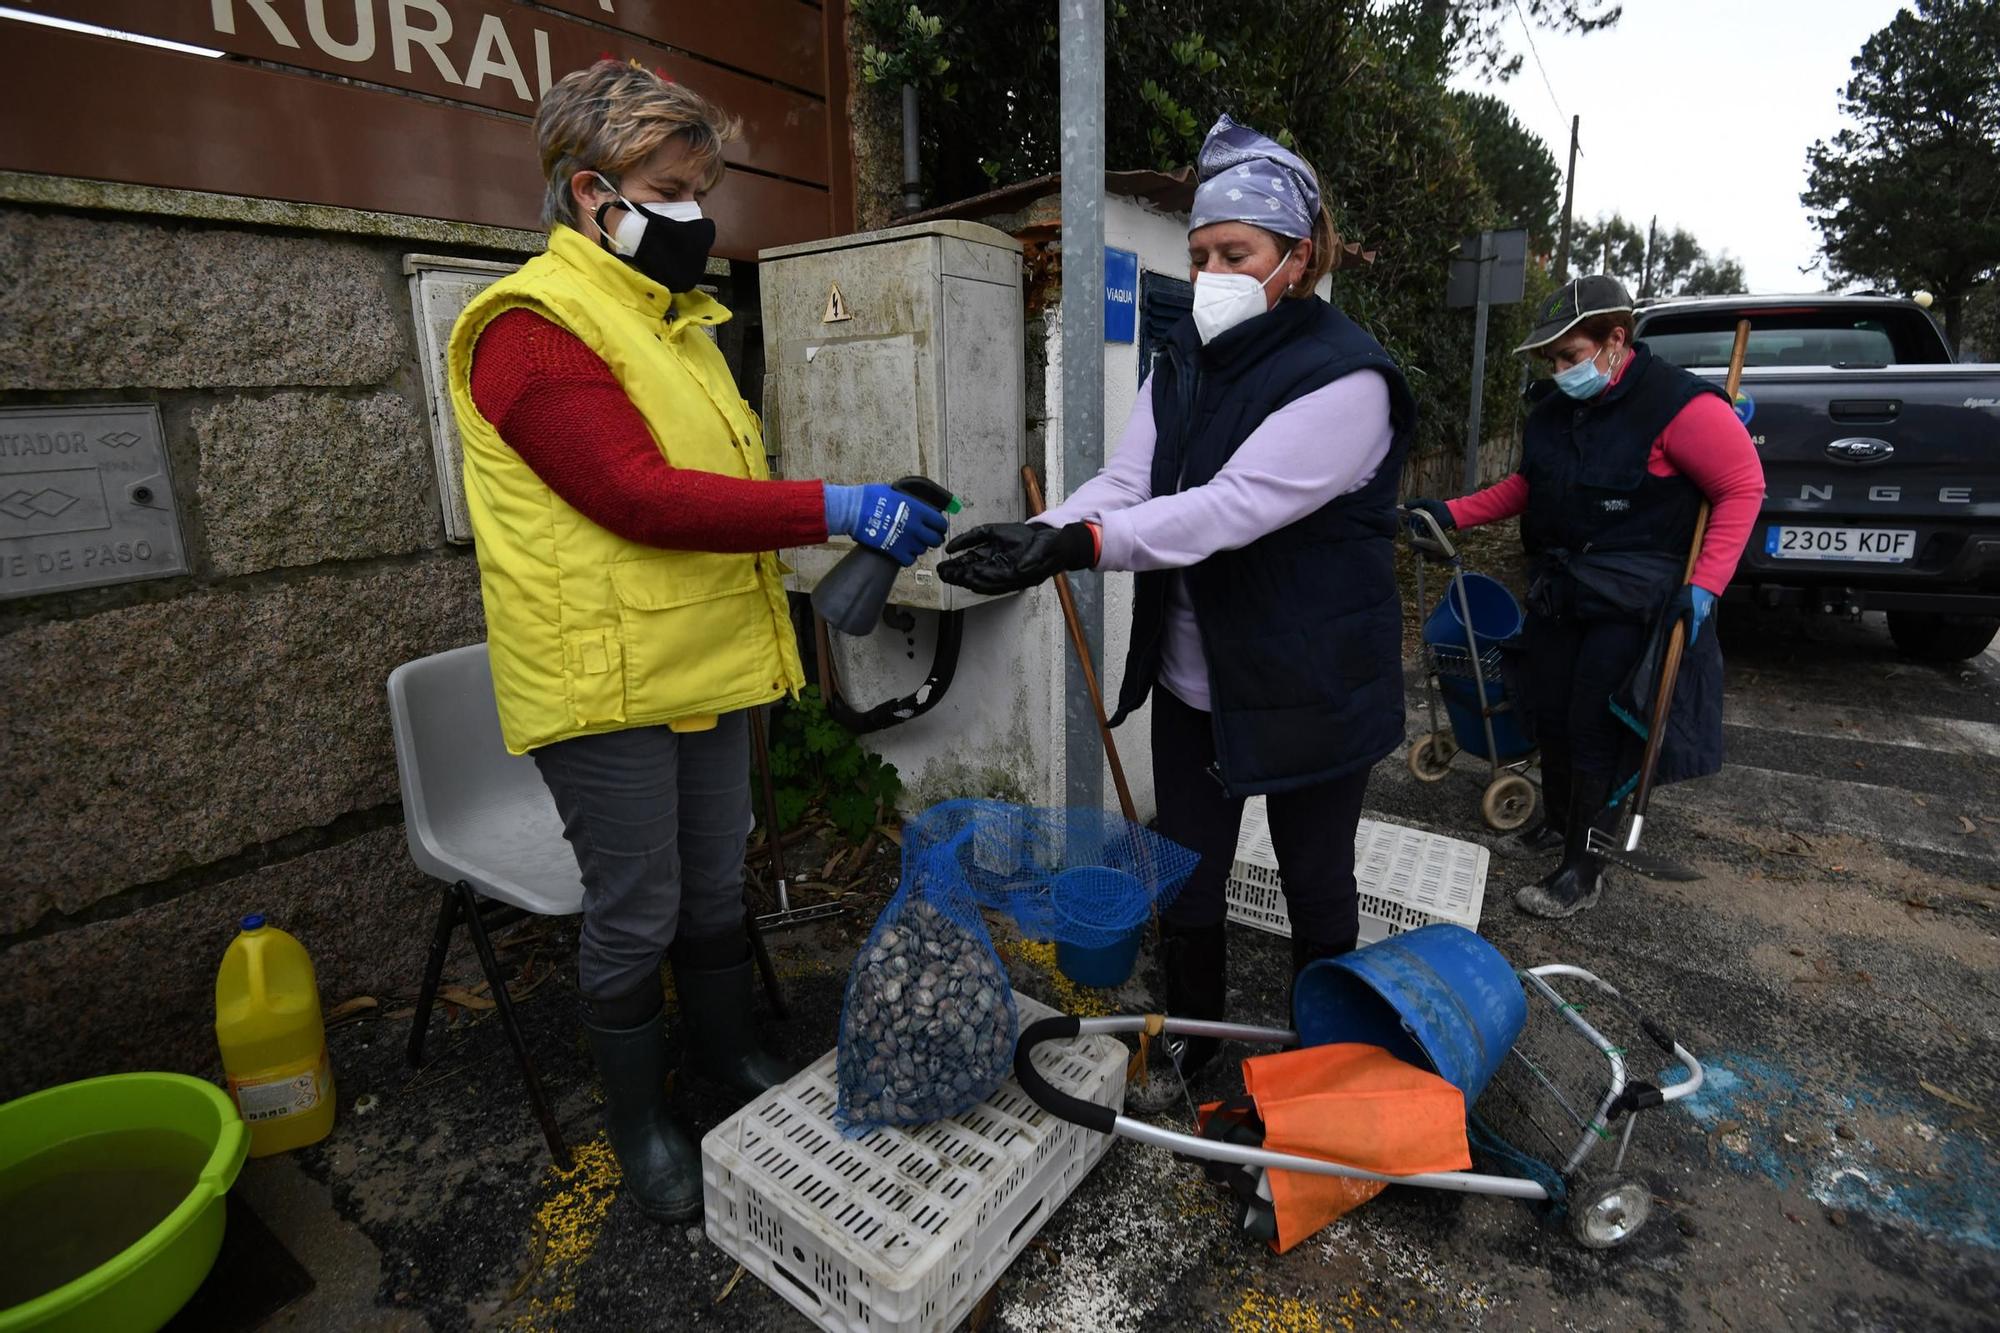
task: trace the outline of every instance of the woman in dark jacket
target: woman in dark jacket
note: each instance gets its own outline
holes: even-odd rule
[[[1524,702],[1536,721],[1543,771],[1544,821],[1499,846],[1509,856],[1563,852],[1556,870],[1515,894],[1517,908],[1539,917],[1564,918],[1593,904],[1603,891],[1603,863],[1587,847],[1590,828],[1607,820],[1634,774],[1642,719],[1613,710],[1667,612],[1689,616],[1691,638],[1658,775],[1663,781],[1712,773],[1721,767],[1721,656],[1715,633],[1702,631],[1733,574],[1761,506],[1764,487],[1761,460],[1721,388],[1654,355],[1634,338],[1633,301],[1615,277],[1592,275],[1573,280],[1549,300],[1522,351],[1544,359],[1555,373],[1533,390],[1520,470],[1493,487],[1451,501],[1413,500],[1447,528],[1466,528],[1519,515],[1529,568]],[[1682,579],[1703,502],[1713,509],[1689,583]]]
[[[1358,925],[1353,846],[1369,769],[1402,742],[1401,613],[1393,574],[1394,496],[1416,409],[1401,374],[1373,338],[1314,293],[1336,258],[1336,240],[1312,168],[1291,150],[1223,116],[1204,142],[1188,240],[1195,306],[1158,358],[1108,466],[1036,522],[982,526],[952,544],[940,577],[985,593],[1025,588],[1064,570],[1137,570],[1131,645],[1114,725],[1151,699],[1152,755],[1160,832],[1200,854],[1199,869],[1162,917],[1167,1009],[1180,1016],[1222,1018],[1225,995],[1225,889],[1246,796],[1265,793],[1292,924],[1294,967],[1354,948]],[[1168,1049],[1186,1075],[1214,1056],[1215,1042],[1177,1039]],[[1178,1096],[1178,1081],[1162,1078],[1129,1100],[1143,1108]]]

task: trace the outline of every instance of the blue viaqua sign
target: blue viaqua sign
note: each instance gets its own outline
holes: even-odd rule
[[[1138,280],[1138,262],[1136,253],[1107,247],[1105,257],[1104,337],[1107,342],[1131,344],[1136,341]]]

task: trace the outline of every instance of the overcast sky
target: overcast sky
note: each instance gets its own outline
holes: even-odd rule
[[[1506,30],[1509,48],[1526,56],[1522,70],[1506,84],[1487,86],[1465,75],[1455,85],[1494,93],[1547,143],[1560,168],[1566,162],[1570,114],[1582,116],[1574,211],[1580,218],[1620,211],[1643,231],[1656,212],[1662,231],[1680,225],[1712,254],[1725,250],[1743,264],[1751,292],[1818,291],[1824,279],[1798,272],[1815,257],[1818,236],[1798,198],[1805,185],[1807,148],[1840,128],[1839,95],[1862,44],[1905,6],[1894,0],[1627,0],[1617,25],[1585,37],[1533,34],[1555,101],[1516,18]]]

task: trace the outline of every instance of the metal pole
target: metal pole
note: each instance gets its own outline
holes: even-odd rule
[[[903,202],[905,212],[916,212],[921,206],[919,127],[919,112],[917,91],[913,85],[905,84],[902,88]]]
[[[1103,194],[1105,166],[1105,0],[1060,0],[1061,235],[1062,484],[1067,494],[1096,474],[1103,462],[1104,404],[1103,298],[1105,273]],[[1089,691],[1081,664],[1072,655],[1066,659],[1065,690],[1066,803],[1074,807],[1102,809],[1103,763]],[[1102,659],[1103,616],[1101,576],[1088,571],[1071,576],[1071,591],[1088,653],[1095,662]]]
[[[1478,489],[1482,407],[1491,277],[1496,255],[1493,232],[1482,231],[1479,238],[1478,277],[1475,326],[1473,341],[1472,380],[1466,444],[1463,493],[1468,494]]]
[[[1568,260],[1571,240],[1573,193],[1579,138],[1580,115],[1573,115],[1570,146],[1555,272],[1555,281],[1559,287],[1568,281]]]

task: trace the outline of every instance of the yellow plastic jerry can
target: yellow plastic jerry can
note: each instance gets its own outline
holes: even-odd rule
[[[216,982],[216,1030],[229,1090],[250,1133],[250,1156],[264,1156],[317,1142],[332,1129],[336,1105],[319,999],[311,959],[299,941],[255,914],[242,918],[241,929],[225,953]]]

